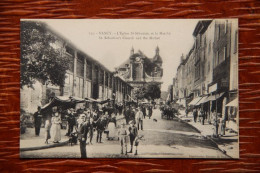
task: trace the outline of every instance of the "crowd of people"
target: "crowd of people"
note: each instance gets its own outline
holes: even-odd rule
[[[40,130],[42,123],[44,123],[45,131],[45,142],[47,145],[50,139],[54,143],[59,143],[61,140],[61,134],[62,122],[65,119],[67,126],[67,132],[66,134],[69,138],[76,137],[77,139],[75,143],[79,142],[81,154],[81,158],[86,158],[86,144],[92,145],[93,141],[94,133],[96,134],[96,143],[102,143],[104,134],[106,134],[107,140],[119,140],[121,148],[121,154],[133,153],[133,146],[135,146],[135,155],[137,155],[137,147],[139,142],[144,136],[138,136],[138,130],[143,130],[143,121],[146,117],[151,118],[153,110],[153,106],[148,104],[123,106],[121,104],[114,106],[114,108],[107,104],[101,107],[97,107],[87,106],[83,109],[82,108],[77,110],[73,108],[63,109],[60,107],[53,107],[52,110],[51,117],[44,118],[41,112],[41,107],[38,107],[38,111],[34,115],[35,131],[35,135],[39,137]],[[127,139],[130,139],[130,151],[127,151]],[[122,121],[117,121],[117,117],[122,116]],[[42,122],[43,119],[46,121]]]
[[[176,115],[177,113],[178,115],[178,110],[173,107],[174,106],[168,105],[162,105],[160,108],[162,116],[162,118],[166,117],[167,120],[173,119]]]
[[[225,117],[220,113],[217,114],[215,110],[210,111],[212,112],[207,112],[200,108],[195,107],[192,112],[193,116],[193,121],[196,123],[202,123],[200,124],[204,125],[206,121],[208,124],[212,124],[214,129],[214,133],[213,136],[218,137],[219,135],[221,136],[225,135],[225,130],[226,126],[225,122]]]

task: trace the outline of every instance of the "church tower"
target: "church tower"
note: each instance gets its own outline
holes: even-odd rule
[[[132,56],[134,53],[134,49],[133,46],[130,52],[130,56]]]
[[[162,59],[159,53],[159,47],[157,46],[155,51],[155,55],[153,59],[154,64],[155,63],[160,67],[162,67]]]

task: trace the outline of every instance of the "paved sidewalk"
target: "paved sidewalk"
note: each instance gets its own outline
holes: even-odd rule
[[[186,117],[184,111],[180,111],[180,115],[178,117],[182,120],[186,122],[194,127],[199,130],[204,137],[206,137],[210,139],[218,145],[219,149],[232,158],[239,158],[239,138],[238,134],[231,132],[230,133],[227,129],[224,136],[220,136],[217,138],[213,137],[214,129],[213,125],[205,121],[205,124],[203,125],[199,122],[194,123],[192,113],[188,113],[190,114]]]
[[[53,143],[52,139],[49,139],[49,143],[47,144],[45,144],[45,129],[43,128],[41,128],[39,136],[35,136],[35,129],[33,128],[27,128],[25,134],[21,134],[20,139],[20,151],[25,151],[41,149],[49,148],[54,147],[60,146],[64,145],[68,143],[68,137],[64,135],[67,133],[67,130],[61,129],[61,141],[58,142],[60,143]]]
[[[25,134],[22,134],[20,137],[20,151],[26,151],[43,149],[56,147],[66,145],[68,144],[69,138],[66,136],[64,135],[66,134],[68,130],[66,129],[61,129],[61,141],[58,142],[60,143],[53,143],[52,139],[49,139],[49,143],[47,144],[45,144],[45,128],[41,128],[39,136],[35,136],[35,128],[27,128]],[[125,121],[125,119],[123,115],[118,115],[117,118],[117,122],[118,126],[122,121]],[[95,139],[94,137],[93,139]]]

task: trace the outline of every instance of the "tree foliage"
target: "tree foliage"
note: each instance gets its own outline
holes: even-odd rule
[[[146,91],[145,92],[145,87],[136,87],[138,88],[134,88],[133,93],[133,98],[138,101],[138,100],[142,100],[144,98]]]
[[[61,50],[54,46],[57,39],[52,33],[48,32],[44,23],[32,21],[22,21],[21,24],[21,71],[20,75],[21,87],[25,86],[32,87],[37,80],[45,84],[45,82],[50,81],[53,85],[64,86],[66,75],[66,71],[69,67],[69,59],[61,55]]]
[[[144,97],[149,100],[153,100],[159,98],[160,98],[161,94],[161,90],[159,84],[155,83],[148,83],[150,84],[146,85],[145,90],[146,91]]]
[[[139,87],[138,87],[133,90],[133,95],[134,99],[139,100],[147,99],[149,100],[153,100],[159,98],[160,98],[161,94],[161,90],[159,84],[155,83],[150,83],[145,86]]]

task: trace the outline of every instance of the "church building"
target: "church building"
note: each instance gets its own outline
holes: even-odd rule
[[[116,71],[119,77],[120,77],[128,83],[133,87],[137,87],[146,85],[148,83],[158,83],[160,86],[162,83],[162,79],[163,73],[162,64],[163,62],[161,57],[159,53],[159,48],[157,45],[155,52],[155,56],[152,58],[148,58],[142,51],[134,52],[134,51],[133,47],[130,52],[130,56],[129,59],[117,68],[116,67]]]

